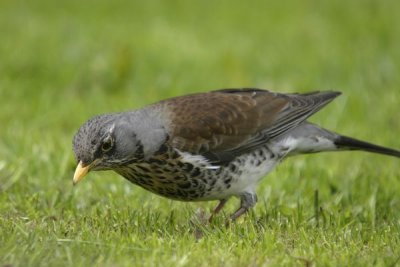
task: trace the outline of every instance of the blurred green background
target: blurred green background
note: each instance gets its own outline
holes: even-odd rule
[[[150,194],[111,173],[92,174],[76,188],[72,188],[71,181],[75,165],[71,144],[73,134],[84,121],[95,114],[133,109],[165,98],[189,93],[236,87],[257,87],[282,92],[304,92],[314,90],[338,90],[345,93],[311,120],[342,133],[400,149],[400,74],[400,5],[398,1],[194,1],[45,1],[1,0],[0,5],[0,253],[0,264],[16,265],[121,266],[140,264],[180,266],[267,265],[386,265],[395,264],[399,257],[400,201],[399,161],[387,157],[358,153],[327,154],[290,159],[262,182],[259,191],[260,203],[253,214],[230,229],[225,229],[223,216],[216,226],[204,229],[206,235],[197,244],[193,235],[194,227],[189,222],[198,206],[208,211],[214,203],[183,203],[170,201]],[[324,227],[316,227],[313,198],[314,190],[319,190]],[[228,209],[233,210],[236,203],[231,203]]]

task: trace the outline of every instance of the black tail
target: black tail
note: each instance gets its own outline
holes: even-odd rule
[[[361,150],[370,152],[375,153],[383,154],[391,156],[400,157],[400,151],[376,145],[366,142],[362,141],[352,138],[344,136],[340,136],[336,138],[334,142],[336,146],[340,149],[351,150]]]

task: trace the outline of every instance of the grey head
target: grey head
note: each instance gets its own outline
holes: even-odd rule
[[[73,148],[78,165],[74,177],[74,184],[80,181],[89,171],[108,170],[112,170],[129,163],[135,162],[151,155],[161,146],[166,137],[166,132],[158,120],[153,118],[149,113],[142,110],[120,113],[99,115],[92,118],[83,124],[73,138]]]

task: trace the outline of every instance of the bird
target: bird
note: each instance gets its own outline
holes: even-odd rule
[[[229,216],[232,222],[255,206],[257,199],[256,189],[259,182],[281,162],[290,156],[328,151],[358,150],[400,157],[400,151],[377,145],[333,132],[307,121],[309,117],[321,109],[342,93],[335,91],[317,91],[306,93],[280,93],[254,88],[239,88],[237,89],[224,89],[175,97],[152,104],[139,109],[123,112],[98,115],[85,122],[78,130],[73,139],[73,148],[77,162],[77,166],[73,178],[74,185],[80,181],[91,171],[111,170],[138,186],[158,195],[174,200],[185,201],[219,201],[211,214],[210,219],[221,211],[228,200],[232,197],[240,198],[240,205],[236,211]]]

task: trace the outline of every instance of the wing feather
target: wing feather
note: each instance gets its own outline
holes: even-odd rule
[[[304,94],[281,94],[259,89],[227,89],[184,96],[171,99],[159,103],[170,115],[171,122],[169,126],[170,144],[180,150],[196,154],[201,154],[217,164],[223,164],[244,153],[248,152],[289,131],[304,121],[340,94],[339,92],[315,92]]]

